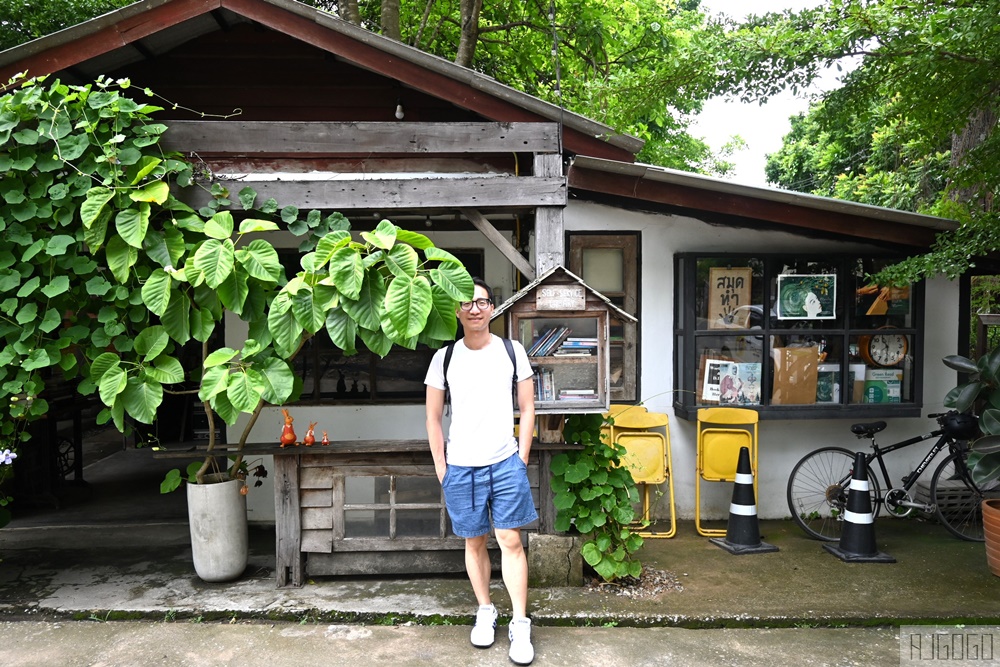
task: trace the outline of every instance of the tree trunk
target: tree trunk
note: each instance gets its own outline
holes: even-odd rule
[[[341,7],[340,15],[342,19],[358,26],[361,26],[361,17],[358,5],[358,0],[341,0],[340,9]]]
[[[382,35],[397,41],[401,41],[400,17],[400,4],[399,0],[382,0],[381,5],[381,13]]]
[[[960,133],[952,135],[951,166],[954,168],[962,166],[966,159],[968,153],[985,142],[993,131],[997,131],[998,121],[998,115],[993,109],[986,108],[976,111],[971,115],[967,124]],[[955,200],[968,203],[970,207],[984,211],[991,211],[995,203],[992,191],[982,183],[977,183],[954,189],[952,195]]]
[[[463,67],[472,67],[479,33],[478,27],[480,13],[482,5],[482,0],[461,0],[461,34],[455,62]]]

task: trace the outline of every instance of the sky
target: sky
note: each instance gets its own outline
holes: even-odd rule
[[[691,133],[702,138],[715,150],[719,150],[733,135],[741,136],[748,147],[729,158],[735,165],[735,173],[726,179],[743,184],[757,186],[767,185],[764,173],[766,155],[780,150],[782,138],[790,129],[789,117],[808,109],[808,98],[802,93],[797,97],[786,91],[762,105],[756,103],[746,104],[722,98],[714,98],[706,103]],[[708,14],[724,13],[739,20],[749,13],[760,14],[787,8],[798,10],[819,5],[819,0],[702,0],[701,7]],[[824,81],[827,87],[835,87],[836,78],[831,72]]]

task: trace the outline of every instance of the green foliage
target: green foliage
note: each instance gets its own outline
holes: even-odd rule
[[[80,87],[32,80],[12,82],[0,100],[0,193],[7,205],[0,209],[0,412],[0,443],[10,448],[22,440],[21,424],[48,411],[42,394],[47,377],[81,378],[80,392],[98,395],[105,407],[98,419],[125,431],[127,418],[152,423],[164,394],[189,379],[199,381],[198,396],[231,426],[243,412],[256,415],[265,403],[281,404],[294,399],[296,382],[290,363],[307,339],[328,330],[335,344],[351,355],[359,336],[372,351],[384,356],[393,345],[439,344],[454,337],[456,303],[473,295],[471,278],[460,263],[440,259],[428,238],[383,220],[374,231],[354,238],[343,215],[281,209],[271,200],[254,209],[257,194],[247,187],[238,194],[238,209],[220,184],[211,185],[212,202],[196,211],[173,194],[192,191],[192,166],[177,155],[163,154],[157,142],[166,128],[149,117],[160,108],[128,98],[129,82],[102,80]],[[204,368],[182,368],[179,347],[192,340],[205,344],[227,310],[248,322],[250,336],[240,349],[204,350]],[[259,236],[280,230],[302,237],[301,271],[287,278],[272,244]]]
[[[26,2],[22,0],[0,0],[0,50],[4,50],[30,40],[39,38],[67,27],[132,3],[135,0],[45,0],[45,2]]]
[[[620,464],[626,449],[620,446],[603,442],[601,430],[605,420],[599,415],[571,415],[566,420],[564,434],[567,442],[582,445],[582,450],[559,454],[553,458],[551,467],[554,504],[557,511],[555,530],[566,531],[573,529],[589,538],[581,547],[582,557],[606,582],[628,576],[639,578],[642,565],[635,557],[644,539],[629,528],[635,518],[634,504],[638,498],[635,484],[628,469]]]
[[[996,348],[976,361],[957,355],[946,357],[943,362],[950,368],[969,375],[968,381],[950,390],[944,401],[944,405],[964,413],[978,414],[979,429],[982,435],[972,445],[968,460],[975,482],[983,487],[994,486],[1000,478],[1000,348]]]
[[[954,277],[969,269],[975,257],[1000,248],[1000,223],[994,202],[1000,188],[1000,135],[997,131],[1000,48],[1000,0],[961,2],[942,0],[903,4],[878,0],[828,0],[816,8],[755,16],[743,24],[723,22],[713,49],[721,56],[717,92],[761,100],[787,88],[797,93],[815,81],[825,65],[851,70],[839,87],[824,94],[805,119],[799,120],[778,156],[772,156],[768,173],[773,182],[800,190],[929,213],[956,220],[962,225],[957,232],[940,234],[933,249],[881,272],[875,279],[882,284],[902,284],[938,274]]]

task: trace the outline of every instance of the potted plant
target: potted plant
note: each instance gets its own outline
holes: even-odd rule
[[[163,154],[157,142],[167,128],[149,116],[160,108],[134,101],[127,94],[129,82],[99,79],[94,85],[72,86],[33,80],[13,80],[0,99],[0,191],[12,216],[0,246],[0,293],[9,294],[3,308],[14,317],[0,323],[2,383],[0,401],[11,417],[39,417],[48,410],[42,397],[45,374],[60,370],[69,377],[82,377],[80,393],[97,393],[105,407],[98,419],[126,431],[126,417],[151,424],[165,393],[197,393],[210,420],[207,457],[187,479],[200,487],[245,475],[241,451],[264,404],[282,405],[298,398],[291,362],[309,338],[322,332],[347,354],[354,354],[357,337],[374,353],[383,356],[394,346],[438,345],[455,337],[457,301],[471,297],[473,281],[459,261],[420,234],[401,229],[384,219],[373,231],[353,235],[345,216],[280,206],[272,199],[257,206],[255,191],[245,187],[234,204],[225,188],[211,185],[212,202],[196,211],[177,196],[200,182],[195,166],[178,155]],[[241,414],[250,414],[231,466],[222,470],[215,455],[214,414],[232,426]],[[209,346],[213,330],[228,312],[248,322],[249,336],[240,349]],[[301,237],[301,271],[286,277],[275,248],[264,237],[283,231]],[[190,379],[177,351],[191,340],[202,344],[201,365],[196,371],[197,389],[176,389]],[[246,524],[245,508],[236,507],[222,525]],[[180,472],[167,478],[164,488],[182,483]],[[34,399],[29,408],[13,399],[20,394]],[[0,436],[14,435],[5,418]],[[232,483],[237,500],[245,483]]]
[[[1000,347],[974,361],[963,356],[953,355],[945,358],[944,362],[948,367],[968,375],[968,381],[952,389],[945,398],[945,406],[954,408],[962,413],[977,414],[980,435],[971,444],[967,464],[971,471],[973,481],[982,489],[995,489],[1000,483]],[[982,507],[988,562],[992,572],[1000,577],[1000,499],[992,498],[983,501]]]

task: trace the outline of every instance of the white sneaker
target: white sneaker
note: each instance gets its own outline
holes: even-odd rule
[[[481,605],[476,616],[476,621],[471,633],[471,643],[475,646],[481,648],[488,648],[494,643],[495,637],[495,628],[498,615],[494,605]]]
[[[519,665],[528,665],[533,661],[534,655],[534,650],[531,641],[531,624],[530,619],[525,618],[513,620],[509,626],[509,636],[510,642],[509,657],[511,661]]]

